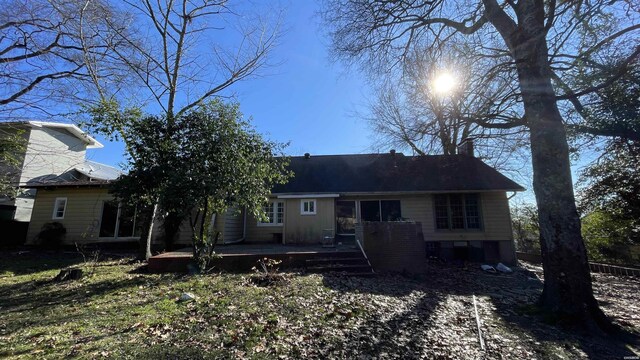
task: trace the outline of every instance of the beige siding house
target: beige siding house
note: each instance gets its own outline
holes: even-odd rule
[[[15,199],[0,199],[0,204],[4,210],[11,211],[11,215],[6,216],[18,221],[30,221],[36,190],[31,188],[26,188],[27,185],[45,182],[62,174],[67,173],[77,168],[87,167],[86,156],[86,149],[100,148],[104,146],[88,135],[75,125],[62,123],[34,121],[25,121],[23,122],[6,122],[0,123],[0,132],[9,134],[21,131],[25,137],[26,145],[24,152],[17,155],[22,164],[19,169],[15,169],[15,185],[24,188]],[[8,169],[3,168],[6,174]]]
[[[108,193],[107,187],[95,185],[94,186],[72,187],[40,188],[37,193],[27,237],[27,244],[35,244],[37,235],[45,224],[54,221],[62,223],[67,232],[66,238],[73,242],[84,243],[100,241],[99,232],[103,203],[112,200],[113,196]],[[60,205],[63,200],[64,206]]]
[[[508,200],[508,194],[524,189],[478,159],[470,155],[412,157],[393,152],[386,154],[340,155],[292,157],[290,167],[296,176],[286,184],[275,188],[266,209],[270,222],[261,222],[249,215],[246,224],[247,241],[292,244],[321,244],[329,237],[340,243],[354,242],[356,237],[356,225],[363,222],[396,221],[421,222],[427,255],[445,258],[457,258],[481,261],[498,260],[512,263],[515,259]]]
[[[139,218],[138,209],[132,209],[119,204],[109,192],[110,181],[93,180],[95,181],[66,181],[35,185],[38,190],[26,239],[26,245],[39,245],[38,235],[45,225],[54,222],[62,224],[66,231],[63,241],[64,245],[107,243],[129,243],[138,242],[140,237],[142,224]],[[229,241],[241,239],[244,229],[243,213],[230,209],[227,213],[216,217],[215,225]],[[186,221],[181,227],[175,243],[187,246],[191,243],[191,230],[189,225]],[[163,241],[161,226],[161,220],[154,221],[153,242],[160,245]]]
[[[386,154],[339,155],[291,157],[289,168],[295,175],[287,184],[276,186],[264,208],[268,219],[259,220],[248,211],[240,209],[230,209],[226,214],[218,214],[214,220],[215,228],[222,233],[222,243],[268,243],[293,245],[320,244],[328,241],[348,244],[357,242],[356,227],[364,222],[421,222],[426,254],[447,259],[514,262],[515,257],[508,202],[508,194],[525,189],[471,155],[437,156],[407,156],[393,152]],[[43,186],[39,188],[27,241],[33,241],[44,222],[59,221],[67,228],[66,243],[136,241],[139,235],[135,210],[125,209],[113,202],[108,192],[108,181],[100,184],[75,182]],[[176,243],[186,245],[190,243],[191,236],[188,224],[183,224]],[[155,229],[156,241],[160,241],[161,232]]]

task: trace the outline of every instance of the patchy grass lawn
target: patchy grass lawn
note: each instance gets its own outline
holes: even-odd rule
[[[419,280],[396,276],[380,276],[376,278],[349,278],[334,276],[287,274],[288,281],[276,286],[256,287],[248,274],[217,274],[198,276],[144,274],[137,269],[142,265],[126,259],[101,261],[93,266],[70,254],[0,254],[0,357],[23,358],[259,358],[517,358],[618,358],[638,356],[637,334],[640,329],[640,280],[597,275],[594,279],[597,295],[607,313],[630,332],[623,338],[597,337],[557,328],[535,313],[532,305],[542,286],[533,272],[519,269],[512,275],[487,275],[474,268],[464,269],[433,266]],[[82,280],[57,283],[51,281],[60,269],[73,264],[82,267],[86,275]],[[484,351],[479,348],[471,295],[477,296],[486,347]],[[177,301],[184,292],[195,293],[197,300],[189,302]]]

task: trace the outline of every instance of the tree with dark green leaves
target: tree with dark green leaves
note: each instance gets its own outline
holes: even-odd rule
[[[583,97],[607,86],[627,72],[640,53],[637,37],[640,27],[637,10],[632,1],[573,1],[511,0],[445,1],[327,0],[322,15],[329,30],[334,56],[359,66],[373,77],[403,63],[409,54],[417,48],[441,47],[455,41],[466,42],[486,56],[499,60],[498,73],[501,79],[509,79],[514,86],[510,95],[522,109],[522,116],[516,119],[493,118],[481,123],[488,128],[523,128],[528,132],[533,170],[533,187],[538,208],[541,250],[544,268],[544,288],[539,302],[544,309],[562,318],[599,328],[610,329],[610,321],[605,317],[593,295],[590,271],[573,190],[565,119],[561,110],[566,103],[577,107]],[[586,69],[600,74],[591,81],[570,88],[564,86]],[[603,61],[612,57],[620,59],[614,71],[602,71]]]
[[[26,144],[26,140],[23,135],[24,131],[9,126],[5,126],[0,129],[0,198],[13,198],[16,194],[18,190],[17,186],[19,181],[19,177],[21,172],[22,160],[21,154],[23,154]]]
[[[526,203],[515,203],[510,206],[512,230],[517,251],[528,253],[539,254],[540,252],[539,235],[539,223],[537,215],[537,210],[534,204]]]
[[[602,89],[591,95],[582,110],[585,120],[579,129],[585,131],[590,141],[603,143],[600,156],[581,172],[579,183],[579,204],[583,215],[583,232],[590,258],[599,261],[628,261],[626,247],[635,244],[640,244],[640,165],[640,99],[640,64],[635,63],[630,71],[607,87]],[[615,62],[609,67],[615,68]]]
[[[216,99],[174,118],[170,125],[163,116],[132,117],[123,132],[127,144],[129,172],[118,179],[113,188],[116,197],[133,205],[157,206],[164,213],[179,224],[188,219],[191,228],[194,251],[194,258],[204,267],[216,241],[215,229],[211,228],[212,214],[223,214],[230,208],[244,208],[258,218],[264,218],[262,207],[274,185],[285,182],[290,177],[286,169],[287,161],[282,152],[285,145],[263,139],[242,116],[237,103],[226,104]]]
[[[640,236],[640,144],[633,141],[618,139],[610,141],[605,148],[604,153],[591,165],[581,173],[581,182],[580,205],[584,213],[596,211],[604,211],[617,218],[629,220],[635,225],[638,239]]]
[[[639,235],[637,221],[635,224],[633,219],[626,218],[611,209],[605,210],[596,210],[590,212],[582,218],[582,230],[586,245],[589,258],[590,261],[598,262],[626,264],[633,264],[633,260],[630,249],[632,245],[637,244]]]

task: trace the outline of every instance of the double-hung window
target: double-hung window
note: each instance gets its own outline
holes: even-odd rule
[[[314,199],[301,199],[300,206],[301,204],[301,215],[315,215],[316,213],[316,200]]]
[[[260,226],[280,226],[283,224],[284,216],[284,202],[280,201],[271,201],[263,207],[263,209],[267,217],[267,221],[259,221],[258,224]]]
[[[435,214],[435,221],[436,229],[441,230],[462,230],[466,229],[471,230],[480,230],[482,227],[480,212],[479,194],[440,194],[434,196]]]
[[[53,211],[52,219],[64,219],[65,212],[66,210],[67,198],[56,198]]]

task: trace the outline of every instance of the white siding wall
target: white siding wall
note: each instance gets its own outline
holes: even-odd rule
[[[47,175],[58,175],[84,162],[86,151],[86,143],[81,140],[64,129],[53,129],[44,127],[31,129],[29,137],[29,141],[24,161],[22,174],[20,180],[21,184],[25,184],[32,179]]]
[[[218,217],[217,222],[220,224],[217,224],[219,231],[223,232],[222,236],[224,241],[233,241],[238,240],[243,237],[244,227],[244,221],[243,211],[237,211],[234,207],[233,209],[229,209],[226,213]]]
[[[44,127],[40,128],[32,128],[29,132],[29,140],[22,167],[22,172],[19,181],[22,186],[30,181],[45,176],[58,175],[84,162],[86,153],[86,143],[81,140],[64,129],[55,129]],[[16,198],[15,205],[17,206],[15,219],[19,221],[29,221],[34,203],[35,191],[31,190],[24,193]]]

